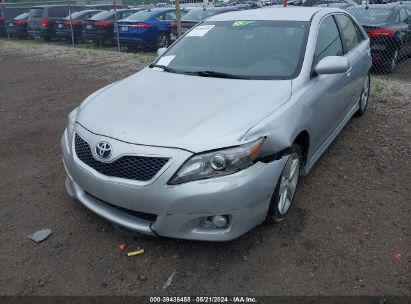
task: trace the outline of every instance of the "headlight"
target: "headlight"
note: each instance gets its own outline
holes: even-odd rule
[[[73,133],[74,126],[77,116],[77,112],[78,108],[76,108],[68,115],[67,130],[67,131],[69,139],[71,139],[72,131]]]
[[[254,161],[259,155],[265,138],[261,138],[257,140],[240,146],[203,153],[195,155],[188,159],[171,179],[168,183],[173,185],[195,180],[203,179],[222,176],[234,173],[244,169],[252,165]]]

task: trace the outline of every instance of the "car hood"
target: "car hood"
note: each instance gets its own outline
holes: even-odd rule
[[[110,137],[130,143],[186,149],[193,152],[198,152],[240,144],[244,134],[258,122],[277,109],[291,97],[291,80],[248,80],[226,79],[175,74],[153,69],[147,68],[138,73],[105,88],[88,97],[78,109],[77,122],[93,133]]]

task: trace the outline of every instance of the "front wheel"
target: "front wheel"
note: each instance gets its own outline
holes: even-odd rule
[[[359,108],[355,114],[356,117],[362,116],[365,112],[368,104],[370,85],[370,77],[368,73],[364,82],[363,88],[359,102]]]
[[[294,143],[290,150],[290,154],[283,170],[276,185],[275,190],[271,199],[269,208],[266,219],[266,223],[277,223],[281,222],[289,211],[293,201],[299,178],[302,157],[301,150],[299,146]]]

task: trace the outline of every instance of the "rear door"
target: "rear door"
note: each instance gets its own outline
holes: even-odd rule
[[[349,89],[349,93],[346,97],[345,103],[346,105],[345,114],[347,114],[358,101],[361,95],[362,90],[369,67],[369,59],[371,55],[369,51],[367,40],[358,25],[348,16],[344,14],[339,14],[335,16],[341,35],[343,42],[345,55],[349,61],[349,70],[346,75],[348,81],[347,86]]]

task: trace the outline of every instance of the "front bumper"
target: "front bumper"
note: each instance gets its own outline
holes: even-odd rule
[[[66,172],[66,188],[69,195],[97,214],[110,221],[127,228],[146,234],[185,239],[212,241],[225,241],[234,239],[250,230],[264,220],[275,185],[287,159],[285,158],[269,163],[257,163],[249,168],[234,174],[217,178],[189,182],[179,185],[171,186],[166,183],[186,159],[193,154],[184,150],[143,146],[128,144],[98,135],[93,134],[80,126],[76,126],[76,132],[89,141],[91,146],[96,142],[102,140],[109,140],[120,153],[129,148],[129,154],[133,154],[137,151],[143,155],[151,154],[168,156],[172,159],[148,182],[136,181],[110,177],[102,175],[80,161],[75,154],[71,138],[70,141],[66,130],[61,141],[64,164]],[[206,218],[215,215],[227,215],[229,219],[229,225],[224,228],[216,228],[209,225],[205,222]],[[137,215],[128,211],[138,211]],[[146,215],[156,215],[149,219]]]

